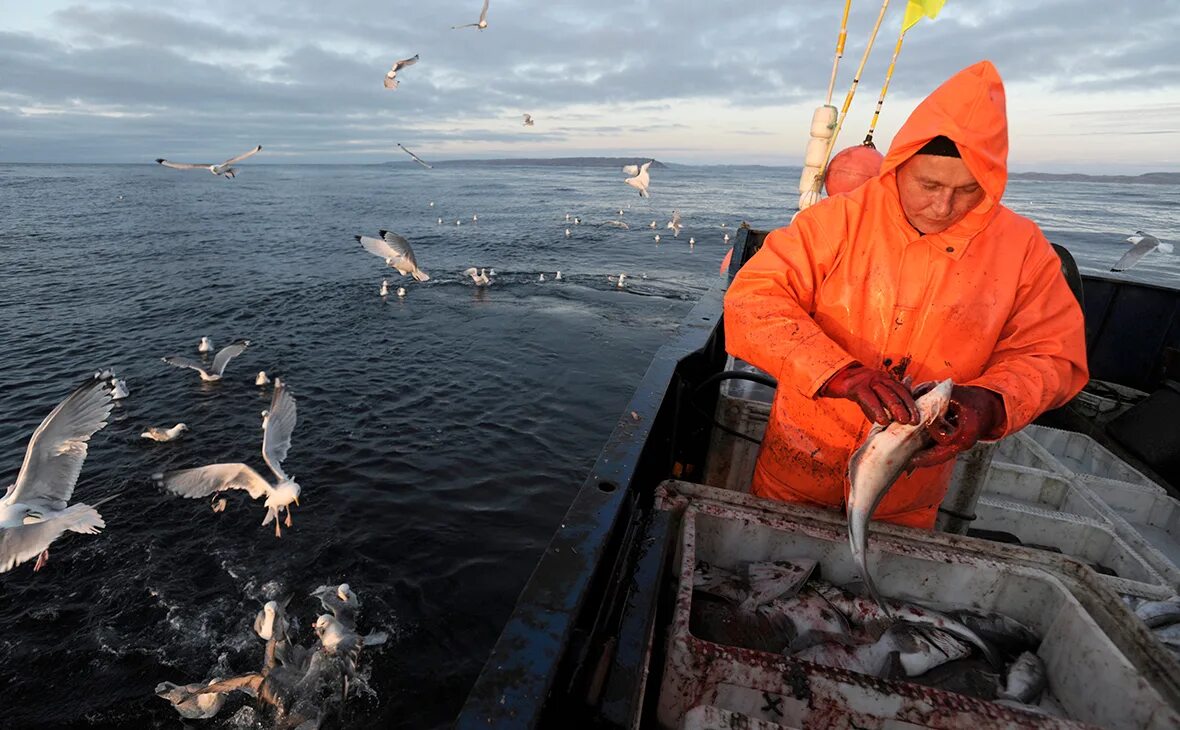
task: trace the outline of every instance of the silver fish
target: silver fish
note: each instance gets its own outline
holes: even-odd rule
[[[1019,656],[1008,669],[1005,685],[997,694],[999,699],[1012,700],[1027,704],[1035,704],[1047,685],[1047,678],[1046,669],[1042,660],[1036,654],[1026,651]]]
[[[850,487],[847,509],[849,539],[854,561],[870,595],[884,607],[867,567],[868,525],[880,501],[903,472],[912,457],[931,443],[926,428],[943,416],[949,404],[953,382],[949,379],[942,381],[915,401],[920,415],[918,425],[906,425],[894,422],[884,426],[874,426],[863,443],[853,454],[850,461],[848,476]]]
[[[824,665],[881,677],[911,677],[920,675],[940,665],[966,657],[971,653],[971,648],[942,631],[900,622],[890,627],[875,643],[856,645],[835,642],[813,646],[797,653],[796,657]]]
[[[1180,622],[1180,599],[1174,598],[1168,600],[1158,601],[1149,601],[1141,603],[1135,610],[1136,615],[1150,628],[1154,628]]]
[[[960,609],[947,613],[950,617],[960,622],[986,642],[1008,656],[1016,656],[1025,651],[1036,651],[1041,641],[1033,631],[1022,623],[1003,614],[972,609]]]
[[[789,598],[797,594],[816,568],[817,561],[813,559],[801,559],[793,561],[767,561],[750,563],[747,569],[749,588],[749,595],[741,606],[747,610],[752,610],[776,598]]]
[[[742,603],[748,596],[748,591],[745,580],[738,574],[722,567],[713,565],[704,561],[698,561],[694,570],[693,585],[694,591],[699,591],[735,603]]]
[[[694,590],[690,616],[690,631],[699,638],[716,643],[774,653],[781,653],[795,638],[794,624],[786,614],[769,610],[764,605],[753,611],[748,611],[728,601]]]

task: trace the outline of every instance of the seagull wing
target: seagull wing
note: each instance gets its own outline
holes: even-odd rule
[[[404,67],[416,64],[419,60],[419,54],[414,55],[416,56],[394,62],[393,70],[396,71]]]
[[[157,482],[166,490],[182,497],[193,499],[207,497],[217,492],[233,489],[240,489],[248,492],[252,498],[261,497],[271,489],[269,483],[251,467],[242,463],[224,463],[175,471],[156,475]]]
[[[24,461],[13,488],[5,497],[4,503],[28,502],[35,499],[66,502],[70,499],[88,451],[88,441],[93,434],[104,427],[113,407],[111,373],[100,373],[87,380],[51,411],[34,432],[27,447]]]
[[[489,4],[489,0],[484,0],[480,16],[479,23],[483,24],[482,23],[486,22],[488,12]]]
[[[262,145],[257,145],[256,147],[244,153],[229,159],[217,166],[220,168],[227,167],[233,164],[241,161],[257,153],[262,150]]]
[[[225,347],[218,351],[214,357],[212,366],[213,372],[220,376],[224,371],[230,360],[236,357],[246,350],[250,343],[248,340],[238,340]]]
[[[402,149],[405,152],[413,159],[421,165],[428,169],[432,169],[432,166],[427,163],[399,143],[398,142],[398,147]]]
[[[387,241],[381,238],[376,238],[365,236],[355,236],[356,240],[360,243],[365,250],[383,259],[396,259],[402,255],[394,250]]]
[[[0,572],[5,572],[38,555],[48,548],[50,544],[68,530],[81,533],[94,534],[106,525],[99,514],[92,506],[80,503],[70,506],[47,520],[0,529]]]
[[[1156,248],[1159,244],[1159,240],[1151,236],[1143,236],[1131,249],[1127,251],[1111,269],[1111,271],[1119,272],[1124,271],[1129,269],[1139,262],[1143,257]]]
[[[281,379],[276,378],[271,404],[264,422],[265,428],[263,439],[263,458],[279,480],[284,481],[290,479],[281,467],[290,447],[292,433],[297,421],[297,411],[295,399],[286,388]]]
[[[639,166],[632,164],[623,166],[622,171],[625,175],[632,176],[638,175],[639,171]]]
[[[671,223],[675,228],[681,225],[681,217],[678,210],[674,210],[672,218]]]
[[[182,356],[175,355],[161,358],[166,363],[176,367],[193,369],[207,376],[209,373],[205,369],[201,363]]]
[[[205,164],[183,163],[172,162],[162,158],[157,158],[155,162],[169,168],[185,170],[194,169],[208,170],[212,165]]]
[[[250,673],[243,675],[219,681],[200,687],[194,691],[183,694],[174,704],[179,704],[200,695],[211,694],[223,694],[234,691],[241,691],[255,697],[263,681],[263,676],[259,673]]]
[[[411,264],[413,269],[417,267],[417,262],[410,243],[403,237],[397,234],[387,230],[380,230],[379,233],[384,241],[395,254],[402,257]]]

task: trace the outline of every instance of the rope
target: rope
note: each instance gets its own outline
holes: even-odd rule
[[[842,107],[833,136],[829,140],[824,164],[820,174],[816,176],[812,190],[819,191],[827,165],[830,160],[834,146],[846,117],[856,91],[861,76],[881,25],[890,0],[883,0],[879,14],[870,36],[859,65]]]
[[[904,24],[899,34],[895,47],[876,106],[868,131],[863,144],[870,147],[876,147],[873,143],[873,136],[891,79],[894,72],[895,64],[900,52],[906,32]]]
[[[831,104],[838,67],[843,55],[847,34],[847,23],[849,15],[851,0],[846,0],[844,6],[843,15],[840,27],[834,60],[825,102],[826,106]]]

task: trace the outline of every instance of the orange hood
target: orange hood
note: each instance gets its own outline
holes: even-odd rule
[[[956,73],[919,104],[895,136],[881,167],[882,176],[893,171],[933,138],[942,135],[955,142],[967,167],[986,192],[987,197],[977,210],[992,209],[1000,200],[1006,186],[1007,176],[1008,130],[1003,82],[993,64],[988,61],[981,61]]]

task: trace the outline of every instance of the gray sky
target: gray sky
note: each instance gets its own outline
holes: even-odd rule
[[[252,162],[375,162],[399,158],[398,141],[428,158],[606,155],[647,156],[684,163],[800,164],[813,108],[824,102],[842,3],[837,0],[491,0],[488,30],[450,30],[451,25],[476,22],[481,0],[258,0],[254,2],[0,0],[0,161],[138,162],[159,157],[213,163],[261,142],[266,150]],[[1180,168],[1180,0],[950,0],[937,20],[920,22],[906,37],[876,138],[883,147],[919,99],[960,68],[986,57],[997,65],[1007,84],[1012,168],[1120,173]],[[838,146],[862,140],[896,37],[905,0],[892,1]],[[876,0],[854,0],[847,47],[836,86],[835,104],[842,102],[880,6]],[[418,53],[422,62],[399,72],[400,89],[384,90],[381,80],[393,61]],[[534,128],[520,125],[524,111],[536,118]]]

